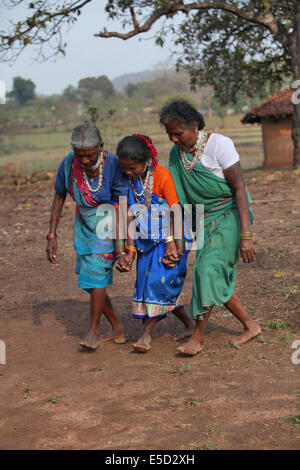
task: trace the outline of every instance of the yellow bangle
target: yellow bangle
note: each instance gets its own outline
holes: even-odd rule
[[[174,241],[174,237],[172,236],[170,236],[165,239],[165,244],[169,243],[170,242]]]
[[[241,232],[240,236],[243,238],[244,237],[253,237],[253,232]]]

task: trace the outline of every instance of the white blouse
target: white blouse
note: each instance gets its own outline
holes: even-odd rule
[[[204,149],[200,163],[204,168],[216,175],[224,179],[226,179],[224,175],[223,170],[228,168],[239,161],[239,155],[236,150],[235,146],[232,140],[228,137],[222,135],[218,133],[212,133],[209,138]]]

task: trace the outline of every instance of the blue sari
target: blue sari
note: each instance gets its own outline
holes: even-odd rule
[[[136,234],[138,237],[135,241],[137,252],[136,280],[133,297],[133,316],[136,318],[156,318],[161,319],[165,317],[168,312],[183,306],[179,297],[187,272],[186,265],[188,250],[185,253],[173,267],[167,267],[163,262],[165,247],[164,236],[166,238],[168,217],[164,219],[162,215],[169,207],[165,199],[152,193],[151,204],[148,210],[145,205],[141,206],[137,203],[131,187],[130,186],[128,202],[131,209],[136,218]],[[141,191],[141,183],[137,180],[131,180],[137,192]],[[139,204],[145,204],[144,197],[138,197]]]

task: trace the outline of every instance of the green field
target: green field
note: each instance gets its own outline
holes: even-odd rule
[[[14,164],[16,169],[29,173],[41,170],[55,171],[59,163],[70,150],[70,133],[63,132],[51,133],[31,133],[2,137],[1,144],[6,151],[2,151],[0,157],[0,166],[10,163]],[[142,112],[139,116],[128,115],[120,118],[116,116],[109,122],[100,123],[99,127],[107,150],[114,153],[118,142],[125,136],[138,132],[150,136],[158,150],[161,164],[167,166],[168,157],[171,144],[163,128],[159,125],[157,115]],[[206,129],[211,132],[218,132],[232,138],[240,155],[243,169],[256,168],[262,166],[263,158],[263,152],[261,130],[260,126],[254,125],[242,125],[240,121],[242,116],[232,115],[226,117],[224,124],[215,116],[206,119]]]

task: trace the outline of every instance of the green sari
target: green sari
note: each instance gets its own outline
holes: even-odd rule
[[[181,205],[189,212],[189,204],[195,214],[196,206],[202,204],[204,209],[203,245],[197,251],[193,274],[193,291],[190,312],[190,316],[195,319],[202,319],[205,312],[209,310],[213,305],[222,305],[228,301],[234,293],[236,265],[240,257],[239,243],[240,239],[240,220],[236,200],[226,179],[216,176],[205,168],[198,162],[190,173],[186,171],[183,165],[178,147],[175,144],[170,153],[169,168],[174,180],[178,197]],[[254,218],[251,207],[251,199],[248,192],[248,197],[250,217],[250,224]],[[192,156],[187,152],[188,159],[192,160]],[[196,229],[197,237],[202,239]]]

